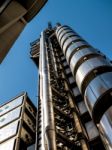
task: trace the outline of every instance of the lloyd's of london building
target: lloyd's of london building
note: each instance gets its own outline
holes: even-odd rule
[[[49,23],[48,27],[42,32],[40,38],[35,41],[31,43],[31,56],[34,61],[39,68],[39,81],[38,88],[39,86],[38,105],[37,122],[36,145],[36,150],[106,150],[104,149],[111,150],[112,148],[112,65],[109,59],[102,53],[98,50],[94,48],[82,38],[68,26],[59,24],[59,22],[53,29],[50,23]]]

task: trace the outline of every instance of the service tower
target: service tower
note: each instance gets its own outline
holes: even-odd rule
[[[48,28],[41,32],[40,38],[35,41],[31,43],[31,57],[35,62],[39,69],[39,89],[38,100],[37,131],[37,150],[102,150],[106,149],[108,150],[112,149],[112,65],[109,59],[101,52],[98,49],[94,48],[68,26],[66,25],[62,25],[59,23],[53,28],[49,22]]]

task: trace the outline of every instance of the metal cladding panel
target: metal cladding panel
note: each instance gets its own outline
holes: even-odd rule
[[[88,44],[82,41],[78,41],[80,42],[76,42],[69,46],[66,52],[66,58],[69,64],[69,60],[70,58],[72,53],[74,52],[74,53],[78,51],[80,48],[81,47],[86,45],[90,46]],[[83,47],[81,50],[84,49]]]
[[[57,34],[57,38],[59,38],[60,33],[64,30],[69,30],[69,27],[67,26],[63,26],[59,29],[61,30],[58,30]]]
[[[15,144],[15,139],[10,139],[12,140],[9,140],[1,144],[0,145],[0,150],[14,150]]]
[[[79,91],[78,87],[73,87],[75,88],[72,88],[73,93],[75,97],[80,95],[80,91]]]
[[[68,66],[68,62],[67,64],[66,60],[63,64],[64,67]]]
[[[61,59],[61,61],[64,61],[65,60],[65,56],[62,56]]]
[[[64,53],[65,54],[69,46],[74,43],[77,43],[76,39],[77,40],[81,40],[82,39],[78,36],[73,36],[75,37],[71,37],[67,39],[62,48]],[[85,44],[87,44],[86,41]],[[74,42],[75,40],[76,42]]]
[[[111,101],[111,100],[107,98],[106,98],[103,96],[107,93],[107,95],[110,94],[106,92],[108,92],[111,88],[112,90],[112,72],[106,72],[108,73],[103,73],[103,74],[98,76],[91,81],[87,87],[85,92],[84,99],[90,113],[92,117],[93,109],[94,111],[96,110],[94,110],[96,106],[98,107],[99,105],[100,113],[98,112],[97,111],[94,113],[97,113],[97,115],[96,117],[94,115],[95,119],[102,111],[105,111],[103,110],[102,110],[105,105],[105,108],[107,104],[112,102]]]
[[[111,146],[111,150],[112,148],[112,105],[104,114],[101,119],[100,123],[99,128],[104,139],[105,136],[106,138],[107,140],[108,138],[108,143],[107,144]]]
[[[97,69],[102,67],[102,68],[106,66],[111,67],[111,63],[106,60],[105,58],[101,57],[96,57],[92,58],[88,60],[87,60],[82,64],[81,64],[76,73],[76,81],[80,91],[82,92],[83,82],[89,79],[87,78],[90,73],[92,73],[94,76],[94,74],[93,70],[97,70]]]
[[[1,143],[6,140],[17,135],[18,130],[18,126],[19,122],[17,121],[14,122],[8,125],[1,129],[0,130],[0,143]]]
[[[92,122],[94,121],[90,121],[86,123],[85,122],[85,127],[90,141],[98,137],[99,135],[99,133],[94,123]]]
[[[81,115],[87,112],[87,107],[85,105],[84,101],[82,101],[78,103],[78,107],[81,114]]]
[[[96,49],[92,48],[86,48],[84,49],[83,49],[79,51],[76,52],[71,58],[70,63],[70,67],[72,71],[72,72],[74,75],[75,76],[76,69],[75,68],[77,67],[77,63],[80,61],[81,61],[82,57],[84,61],[88,55],[93,54],[99,54]],[[77,69],[78,69],[79,68],[77,68]],[[74,71],[75,70],[75,73]]]
[[[74,76],[72,76],[68,78],[69,83],[71,84],[75,83],[75,81],[73,77]]]
[[[22,105],[23,101],[23,97],[25,96],[21,96],[14,99],[14,100],[2,106],[1,105],[0,112],[0,116],[15,108],[21,105]]]
[[[56,30],[56,34],[58,34],[59,30],[63,27],[62,26],[58,26]]]
[[[67,31],[65,31],[65,32],[60,40],[60,44],[62,48],[63,46],[63,45],[67,38],[68,38],[72,36],[76,36],[78,34],[70,30],[69,32]]]
[[[1,128],[11,122],[15,120],[19,119],[21,111],[21,107],[19,107],[17,108],[12,111],[11,111],[8,113],[0,117],[0,128]]]
[[[61,39],[63,37],[64,34],[68,35],[68,33],[67,32],[72,32],[73,35],[76,35],[75,32],[73,32],[71,29],[67,29],[62,31],[63,31],[60,33],[59,38],[58,38],[59,42],[61,42]],[[67,34],[66,33],[67,33]],[[67,36],[68,37],[68,36]]]
[[[70,68],[66,68],[68,69],[65,69],[65,73],[67,74],[71,73],[71,72]]]
[[[35,150],[35,144],[32,145],[27,148],[27,150]]]
[[[58,26],[56,30],[56,32],[57,36],[61,29],[62,30],[64,29],[62,28],[67,28],[69,27],[65,25],[61,26],[62,25]]]

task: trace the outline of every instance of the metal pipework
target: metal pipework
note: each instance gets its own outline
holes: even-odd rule
[[[47,140],[48,150],[56,150],[56,144],[55,133],[54,120],[53,105],[51,95],[51,91],[49,75],[48,65],[49,63],[47,57],[48,59],[47,54],[47,49],[45,44],[46,44],[44,32],[41,33],[40,45],[41,47],[40,46],[40,51],[42,51],[42,90],[43,100],[42,98],[43,103],[44,119],[45,123],[44,121],[45,130],[44,132]]]
[[[112,122],[111,118],[110,121],[107,116],[107,112],[105,116],[105,110],[106,112],[111,105],[112,107],[112,100],[111,102],[112,96],[111,97],[112,89],[112,66],[109,60],[101,53],[95,49],[91,46],[79,36],[78,37],[75,32],[73,36],[73,32],[70,27],[64,26],[58,26],[56,30],[56,36],[65,56],[68,63],[71,69],[76,82],[80,91],[84,97],[87,108],[96,125],[101,126],[106,139],[110,145],[111,149],[112,148],[111,141],[111,137],[107,135],[107,131],[111,133],[112,131],[112,125],[108,130],[105,124],[109,124],[109,126]],[[106,123],[102,119],[104,115],[106,119]],[[68,30],[72,34],[72,38],[71,39],[71,34],[68,34]]]
[[[42,44],[40,44],[40,50],[39,65],[39,75],[40,79],[39,82],[40,80],[39,89],[40,94],[41,108],[41,142],[40,140],[41,144],[41,148],[44,150],[46,150],[46,146],[47,146],[45,141],[46,141],[44,133],[45,133],[45,128],[44,124],[45,126],[44,119],[44,112],[43,105],[44,107],[43,98],[43,82],[42,67],[42,51],[43,53],[42,48]],[[38,136],[37,138],[39,138]]]

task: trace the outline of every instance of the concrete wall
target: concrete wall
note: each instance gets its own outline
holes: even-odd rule
[[[28,22],[36,15],[47,1],[48,0],[14,0],[13,2],[13,0],[9,2],[5,8],[0,14],[0,64],[4,58],[21,32],[27,23]],[[2,6],[3,5],[0,5],[0,10]],[[4,0],[6,1],[8,0]]]

